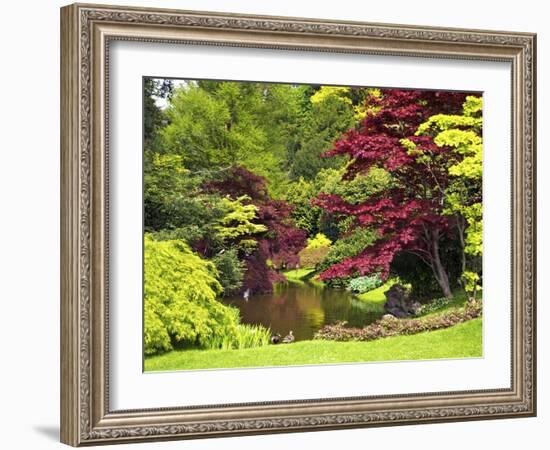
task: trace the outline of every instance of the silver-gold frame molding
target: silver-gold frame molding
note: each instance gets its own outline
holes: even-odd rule
[[[536,259],[535,164],[535,70],[536,35],[528,33],[439,28],[247,15],[77,4],[61,8],[61,441],[74,446],[171,439],[321,430],[343,428],[531,416],[536,415],[535,263]],[[128,40],[263,48],[465,59],[470,61],[491,60],[510,62],[512,70],[512,234],[512,325],[511,386],[507,389],[437,393],[412,393],[404,395],[259,403],[234,405],[148,410],[113,411],[109,408],[108,365],[108,173],[108,70],[109,44],[114,40]]]

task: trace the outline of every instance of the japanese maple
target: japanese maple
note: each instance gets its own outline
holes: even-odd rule
[[[219,192],[237,199],[245,194],[250,202],[257,207],[257,223],[268,229],[264,233],[252,236],[258,243],[256,250],[244,258],[247,269],[244,279],[243,289],[249,289],[253,292],[263,292],[272,290],[272,282],[285,280],[283,276],[271,268],[296,267],[299,261],[298,253],[306,246],[306,232],[296,227],[291,217],[292,205],[285,201],[270,199],[268,192],[265,178],[255,174],[242,167],[237,167],[229,171],[224,179],[210,183],[205,186],[205,190]]]
[[[392,181],[386,189],[362,203],[352,204],[337,195],[320,194],[313,202],[331,213],[354,218],[353,227],[367,227],[377,230],[378,240],[356,256],[347,258],[329,268],[320,274],[321,279],[328,279],[379,272],[383,278],[389,276],[390,264],[399,252],[407,251],[414,254],[430,267],[445,296],[451,296],[449,276],[440,256],[441,239],[452,232],[450,219],[443,212],[446,189],[449,183],[449,165],[456,164],[458,155],[449,148],[436,146],[431,135],[419,136],[415,134],[419,125],[435,114],[458,114],[467,95],[463,93],[392,89],[384,91],[383,96],[372,96],[367,99],[367,116],[358,128],[347,132],[324,157],[347,155],[351,158],[344,177],[350,180],[359,174],[365,174],[375,167],[384,169],[392,175]]]

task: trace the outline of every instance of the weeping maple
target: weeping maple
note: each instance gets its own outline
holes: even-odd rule
[[[449,147],[439,147],[430,135],[416,136],[419,125],[435,114],[459,114],[468,94],[452,92],[386,89],[381,96],[371,95],[366,101],[367,115],[358,128],[347,132],[324,157],[347,155],[351,159],[344,178],[351,179],[360,174],[367,174],[372,168],[382,168],[391,175],[392,181],[385,190],[360,203],[350,203],[338,195],[320,194],[312,202],[331,213],[353,218],[352,228],[365,227],[377,230],[378,239],[356,256],[347,258],[319,274],[321,279],[330,279],[379,272],[384,279],[388,276],[391,262],[398,253],[406,251],[413,254],[430,267],[444,295],[451,296],[451,292],[448,271],[441,257],[441,244],[444,237],[453,237],[453,224],[444,212],[446,190],[450,182],[449,167],[458,163],[460,155]]]

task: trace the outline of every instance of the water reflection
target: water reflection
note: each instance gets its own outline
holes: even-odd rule
[[[326,324],[330,324],[340,320],[346,320],[351,327],[362,327],[379,319],[381,315],[371,311],[349,293],[343,290],[336,290],[309,283],[288,283],[277,285],[273,293],[267,294],[253,295],[246,301],[241,297],[227,298],[225,302],[240,308],[243,323],[254,324],[261,324],[272,329],[273,333],[279,333],[284,336],[292,329],[297,340],[311,339],[316,331]]]

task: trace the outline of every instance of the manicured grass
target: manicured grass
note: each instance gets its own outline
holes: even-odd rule
[[[398,360],[409,360],[476,357],[482,357],[482,319],[478,318],[446,329],[405,336],[398,336],[366,342],[342,342],[318,340],[302,341],[287,345],[282,344],[239,350],[191,350],[173,351],[163,355],[145,358],[145,371],[161,371],[218,368],[226,368],[320,364]]]
[[[307,277],[315,272],[315,269],[302,268],[300,269],[294,269],[283,272],[283,274],[289,282],[296,283],[309,283],[318,286],[323,286],[324,284],[322,281],[314,277]]]
[[[299,281],[306,277],[308,275],[315,271],[313,270],[315,269],[301,268],[300,269],[296,269],[290,270],[283,272],[284,276],[290,281]]]

